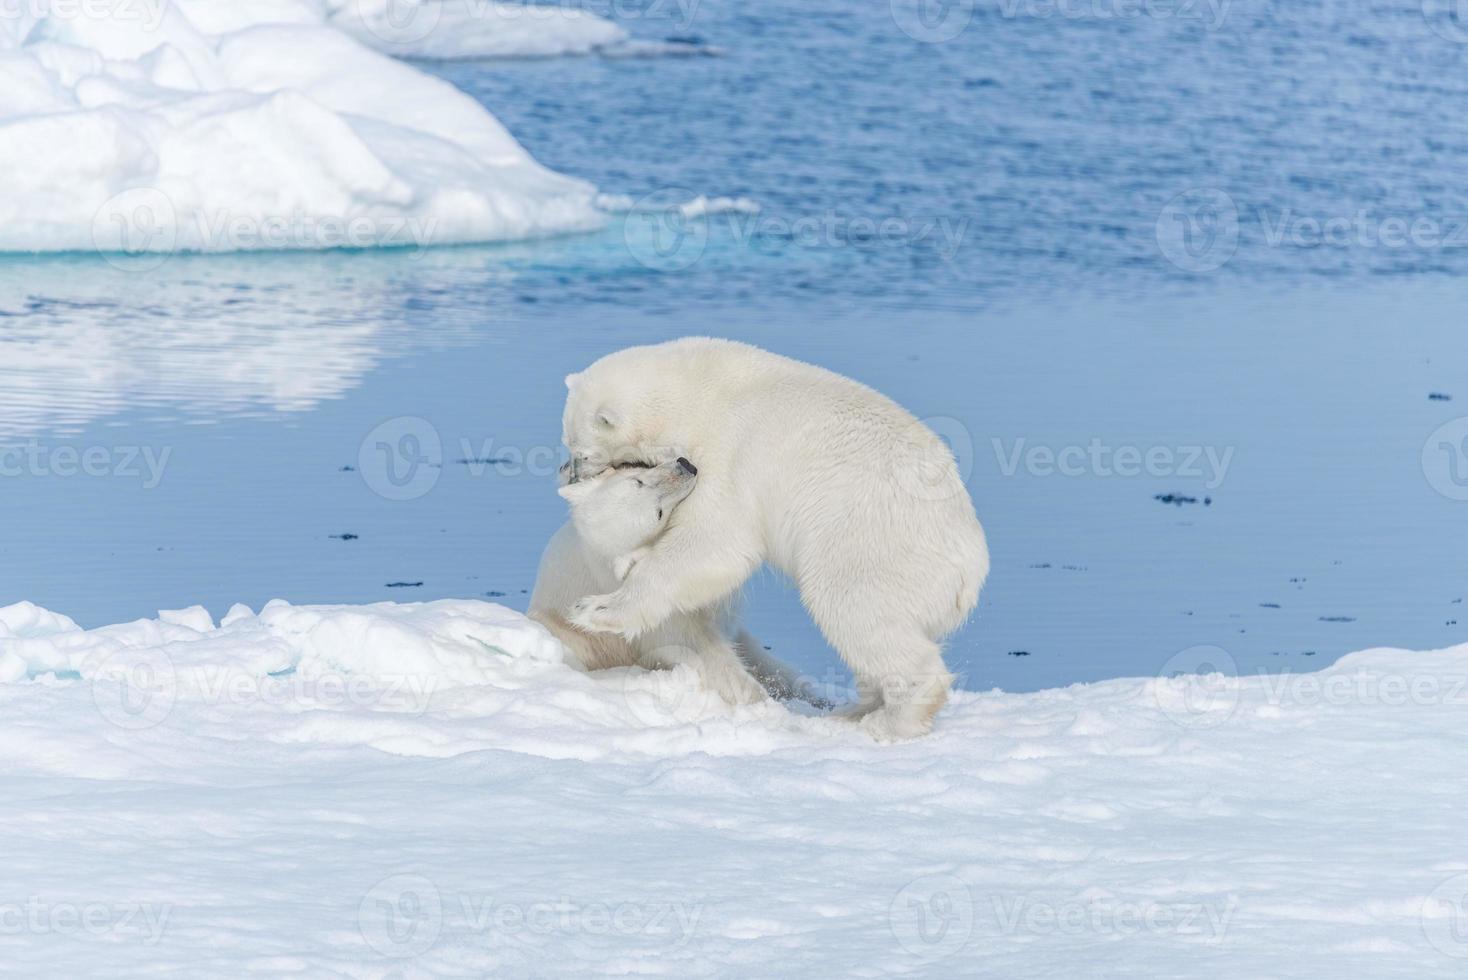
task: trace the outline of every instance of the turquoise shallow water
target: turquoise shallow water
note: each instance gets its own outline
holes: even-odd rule
[[[670,4],[627,24],[640,37],[694,36],[721,56],[635,60],[589,59],[429,66],[483,100],[548,165],[595,180],[605,191],[660,203],[700,195],[746,198],[760,205],[688,222],[642,209],[594,234],[518,245],[438,250],[175,258],[142,274],[93,256],[0,259],[0,416],[6,532],[0,542],[0,603],[27,598],[95,625],[201,601],[218,615],[233,601],[361,601],[483,595],[523,606],[540,547],[564,515],[551,476],[564,374],[613,348],[697,332],[737,337],[859,377],[908,405],[954,443],[994,549],[995,571],[974,623],[953,639],[950,659],[968,686],[1029,689],[1109,676],[1154,673],[1201,644],[1234,670],[1308,669],[1361,646],[1461,643],[1468,536],[1468,397],[1462,253],[1455,240],[1464,202],[1463,49],[1417,11],[1232,4],[1221,24],[1149,17],[1045,17],[972,4],[967,29],[947,43],[920,43],[882,5],[702,3],[689,16]],[[761,577],[746,592],[758,635],[816,677],[839,668],[783,583]]]

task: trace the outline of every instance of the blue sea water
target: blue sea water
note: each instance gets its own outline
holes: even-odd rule
[[[93,626],[202,601],[218,616],[234,601],[354,602],[482,595],[523,608],[541,545],[565,516],[553,480],[563,375],[618,347],[699,332],[736,337],[855,376],[906,404],[952,442],[991,540],[995,567],[974,622],[952,639],[949,659],[967,687],[1026,690],[1110,676],[1147,675],[1199,657],[1237,671],[1312,669],[1367,645],[1434,647],[1463,641],[1468,546],[1468,337],[1463,325],[1468,220],[1468,31],[1430,3],[966,3],[652,1],[606,8],[641,39],[679,38],[708,52],[692,58],[592,58],[422,65],[481,99],[545,163],[640,204],[595,234],[495,247],[174,258],[146,272],[99,256],[0,259],[1,603],[27,598]],[[749,620],[764,641],[817,678],[840,668],[784,583],[763,575],[746,590]],[[757,203],[686,221],[660,206],[702,195]]]

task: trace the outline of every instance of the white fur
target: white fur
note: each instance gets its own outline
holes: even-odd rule
[[[674,513],[667,529],[615,589],[598,589],[575,606],[570,621],[585,629],[631,638],[645,635],[678,613],[709,608],[733,594],[763,561],[790,575],[814,620],[856,675],[863,699],[849,711],[878,738],[908,738],[928,732],[953,680],[942,663],[940,641],[961,624],[973,608],[990,565],[985,537],[949,449],[924,425],[889,398],[848,378],[735,341],[689,338],[620,351],[569,377],[562,436],[582,470],[591,474],[621,460],[660,462],[686,454],[700,466],[698,486]]]
[[[783,699],[801,695],[799,679],[792,669],[769,656],[748,633],[739,628],[726,603],[712,603],[700,610],[675,615],[634,641],[610,633],[585,633],[568,622],[569,608],[585,595],[614,590],[667,525],[677,507],[696,481],[672,462],[652,469],[613,471],[560,488],[571,506],[572,518],[552,537],[543,554],[528,614],[553,632],[586,671],[632,666],[661,670],[684,662],[693,669],[704,689],[736,704],[762,700],[767,693]]]

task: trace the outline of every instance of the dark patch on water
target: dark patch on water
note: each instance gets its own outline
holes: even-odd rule
[[[1178,506],[1199,504],[1199,499],[1193,496],[1177,493],[1154,494],[1154,499],[1166,505],[1173,505]],[[1211,497],[1204,497],[1201,502],[1206,506],[1211,506]]]

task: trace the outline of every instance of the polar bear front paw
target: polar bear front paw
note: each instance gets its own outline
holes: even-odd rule
[[[588,632],[617,634],[629,639],[635,638],[635,631],[631,631],[629,619],[623,614],[614,594],[586,596],[572,605],[568,619],[575,626]]]

